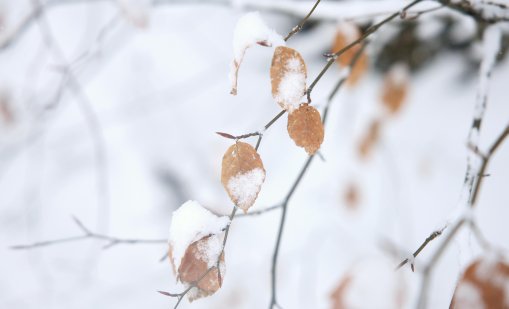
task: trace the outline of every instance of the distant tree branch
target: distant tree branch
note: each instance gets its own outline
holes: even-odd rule
[[[83,233],[82,235],[43,241],[35,242],[30,244],[14,245],[9,248],[16,250],[27,250],[50,246],[71,242],[79,241],[89,239],[93,239],[106,242],[102,249],[108,249],[114,246],[121,244],[127,244],[131,245],[136,244],[158,244],[167,243],[167,239],[147,239],[125,238],[120,238],[108,235],[95,232],[91,230],[87,227],[77,218],[73,217],[74,222]]]

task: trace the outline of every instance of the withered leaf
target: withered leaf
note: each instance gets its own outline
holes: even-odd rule
[[[367,131],[360,142],[358,149],[359,156],[363,159],[366,159],[371,153],[374,147],[379,139],[381,127],[382,124],[380,120],[374,119],[371,123]]]
[[[451,309],[470,308],[479,308],[502,309],[509,308],[509,291],[507,288],[509,285],[509,264],[497,257],[491,256],[479,259],[470,264],[466,269],[456,287],[450,306]]]
[[[319,112],[313,107],[308,104],[301,104],[298,109],[288,115],[288,122],[287,129],[290,136],[294,141],[297,146],[304,148],[309,155],[315,154],[322,144],[324,137],[324,129]]]
[[[408,71],[406,67],[402,65],[395,65],[387,74],[384,81],[382,92],[382,101],[387,110],[392,114],[396,114],[401,108],[406,99],[408,86]]]
[[[221,181],[224,187],[233,203],[245,212],[254,204],[265,178],[265,172],[262,161],[259,155],[253,147],[246,143],[238,141],[233,145],[229,147],[223,157],[222,164],[222,168]]]
[[[271,83],[272,91],[272,95],[276,102],[284,109],[291,112],[299,106],[301,99],[304,95],[306,90],[306,85],[307,71],[305,63],[301,55],[294,49],[283,46],[279,46],[275,50],[272,60],[272,64],[270,70]]]
[[[347,22],[339,23],[332,49],[332,53],[338,52],[356,40],[361,36],[361,32],[358,26],[353,23]],[[350,86],[355,86],[360,79],[368,69],[368,58],[365,52],[362,52],[356,63],[351,70],[351,72],[347,80],[347,84]],[[343,68],[349,66],[357,53],[361,48],[361,44],[356,44],[348,49],[337,58],[338,65]]]
[[[218,249],[211,243],[218,240],[213,238],[219,235],[211,235],[194,242],[187,248],[178,270],[178,280],[187,285],[196,285],[195,291],[188,293],[189,300],[192,301],[199,298],[208,296],[216,292],[222,285],[224,273],[224,253],[221,253],[219,260],[219,266],[220,270],[217,269],[217,264],[219,253],[218,251],[216,256],[207,252],[211,248]],[[170,256],[170,261],[174,260]]]

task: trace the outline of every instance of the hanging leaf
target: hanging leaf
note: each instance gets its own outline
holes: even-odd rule
[[[229,147],[223,157],[221,181],[231,200],[240,208],[245,212],[254,204],[265,178],[265,172],[261,158],[254,148],[249,144],[242,142],[237,142]]]
[[[233,44],[234,58],[232,62],[229,75],[231,83],[231,89],[230,93],[233,95],[237,95],[237,90],[238,72],[246,51],[250,47],[256,44],[267,47],[285,45],[284,39],[272,29],[268,28],[258,12],[251,12],[242,16],[237,23],[234,31]]]
[[[409,72],[407,66],[402,64],[397,64],[392,67],[386,75],[382,91],[382,101],[385,107],[390,114],[396,114],[401,108],[406,98],[407,94],[409,76]]]
[[[358,150],[359,155],[362,159],[366,159],[371,153],[374,147],[379,139],[381,127],[381,121],[374,119],[370,125],[367,132],[363,137],[359,145]]]
[[[332,53],[338,52],[356,40],[361,37],[361,32],[358,26],[350,22],[343,22],[338,25],[336,34],[332,49]],[[365,52],[362,52],[356,63],[351,70],[351,72],[347,80],[347,84],[350,86],[355,86],[360,79],[368,69],[368,58]],[[349,66],[357,53],[361,49],[361,44],[356,44],[348,49],[337,58],[338,65],[342,68]]]
[[[493,256],[489,256],[476,260],[467,267],[457,285],[450,305],[450,309],[471,308],[509,308],[509,265],[499,257]]]
[[[208,296],[214,293],[222,286],[223,278],[225,272],[224,253],[221,253],[222,249],[222,239],[224,238],[219,235],[214,235],[205,237],[191,244],[187,249],[178,270],[178,279],[183,283],[189,285],[196,283],[196,288],[191,291],[188,295],[189,300],[192,301],[199,298]],[[219,260],[219,272],[216,266]]]
[[[276,102],[284,109],[290,112],[298,108],[302,98],[306,91],[306,85],[307,71],[305,63],[301,55],[294,49],[282,46],[278,46],[275,50],[272,61],[270,72],[272,91],[272,95]]]
[[[187,201],[173,213],[170,227],[169,246],[168,256],[174,272],[177,276],[177,279],[187,287],[196,284],[196,288],[193,288],[188,294],[190,301],[205,296],[211,295],[221,287],[224,274],[224,257],[222,251],[222,246],[224,234],[223,231],[229,223],[229,218],[225,216],[219,217],[210,212],[198,203],[194,201]],[[217,269],[217,264],[220,260],[220,273]]]
[[[309,155],[315,154],[322,144],[324,137],[324,131],[323,124],[321,120],[320,113],[313,107],[308,104],[301,104],[299,108],[290,114],[288,116],[288,123],[287,128],[290,136],[299,147],[303,147]]]

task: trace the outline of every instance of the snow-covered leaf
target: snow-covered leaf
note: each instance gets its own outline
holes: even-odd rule
[[[196,288],[192,290],[188,293],[189,300],[192,301],[199,298],[208,296],[216,292],[222,285],[225,272],[224,257],[224,253],[222,253],[222,245],[223,235],[219,234],[205,237],[191,244],[187,249],[178,270],[178,277],[180,281],[186,285],[192,284],[196,282]],[[219,260],[219,272],[216,266]]]
[[[173,213],[170,227],[169,240],[170,249],[169,254],[173,269],[180,277],[180,267],[184,257],[190,246],[194,243],[202,239],[211,235],[222,235],[222,232],[229,222],[229,218],[226,216],[219,217],[215,215],[195,201],[187,201],[175,211]]]
[[[281,46],[276,48],[272,60],[270,72],[272,91],[272,95],[276,102],[284,109],[290,112],[298,108],[302,98],[304,96],[306,89],[306,83],[307,71],[305,63],[301,55],[295,50],[291,48]]]
[[[382,101],[388,112],[392,114],[396,114],[401,108],[407,96],[408,88],[409,72],[407,66],[403,64],[396,64],[390,69],[385,78],[383,87],[382,92]]]
[[[324,137],[324,131],[323,124],[321,120],[320,113],[313,107],[308,104],[301,104],[300,107],[288,115],[288,122],[287,129],[290,136],[294,141],[297,146],[304,148],[309,155],[312,155],[316,153],[323,141]]]
[[[451,309],[458,308],[509,308],[509,264],[498,256],[493,255],[489,255],[475,261],[468,266],[463,274],[456,287],[450,306]]]
[[[254,204],[265,178],[265,172],[261,158],[254,148],[249,144],[242,142],[237,142],[229,147],[223,157],[222,166],[222,171],[221,180],[224,187],[234,204],[240,208],[245,212]]]
[[[284,39],[272,29],[268,28],[258,12],[251,12],[242,16],[237,23],[234,31],[233,44],[234,58],[231,65],[230,72],[231,89],[230,93],[233,95],[237,95],[237,90],[238,72],[246,51],[250,47],[255,44],[268,47],[274,46],[285,45]]]

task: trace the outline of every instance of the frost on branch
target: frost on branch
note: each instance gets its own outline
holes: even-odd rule
[[[213,214],[195,201],[188,201],[173,213],[170,227],[169,246],[169,255],[170,261],[179,281],[188,287],[196,282],[196,289],[191,290],[188,296],[190,301],[206,296],[211,295],[221,287],[222,277],[224,274],[224,256],[222,252],[223,231],[230,221],[227,216],[219,217]],[[209,269],[216,266],[220,259],[220,273],[215,267],[207,273]]]
[[[332,51],[334,53],[341,50],[356,40],[361,37],[361,31],[356,24],[349,22],[343,22],[338,25],[335,39],[333,44]],[[357,83],[366,71],[368,67],[368,59],[366,53],[362,52],[351,72],[347,80],[348,85],[353,86],[357,84]],[[337,62],[340,67],[344,68],[350,65],[353,59],[361,47],[361,45],[357,44],[348,49],[337,58]]]
[[[309,155],[315,154],[322,144],[324,137],[324,129],[319,112],[313,107],[308,104],[301,104],[299,108],[288,115],[288,122],[287,129],[290,136],[294,141],[297,146],[304,148]]]
[[[270,72],[272,91],[272,96],[281,107],[291,113],[298,108],[302,98],[304,96],[306,89],[306,83],[307,71],[305,63],[301,55],[295,50],[291,48],[281,46],[276,48],[273,57]]]
[[[382,101],[385,107],[390,114],[395,114],[399,111],[405,100],[407,95],[408,90],[409,71],[406,65],[402,64],[396,64],[390,69],[385,78],[383,87],[382,96]]]
[[[450,308],[509,308],[509,264],[498,257],[493,255],[479,259],[475,261],[467,267],[456,288],[452,299]]]
[[[233,203],[245,212],[254,204],[265,178],[265,172],[261,158],[254,148],[249,144],[241,142],[237,142],[229,147],[223,157],[222,166],[222,171],[221,180],[224,187]]]
[[[230,71],[231,91],[232,96],[237,94],[237,88],[238,72],[245,53],[248,48],[255,44],[263,46],[274,46],[285,45],[284,39],[272,29],[268,28],[258,12],[250,12],[241,17],[238,21],[235,28],[234,33],[233,43],[234,59],[231,65]]]

